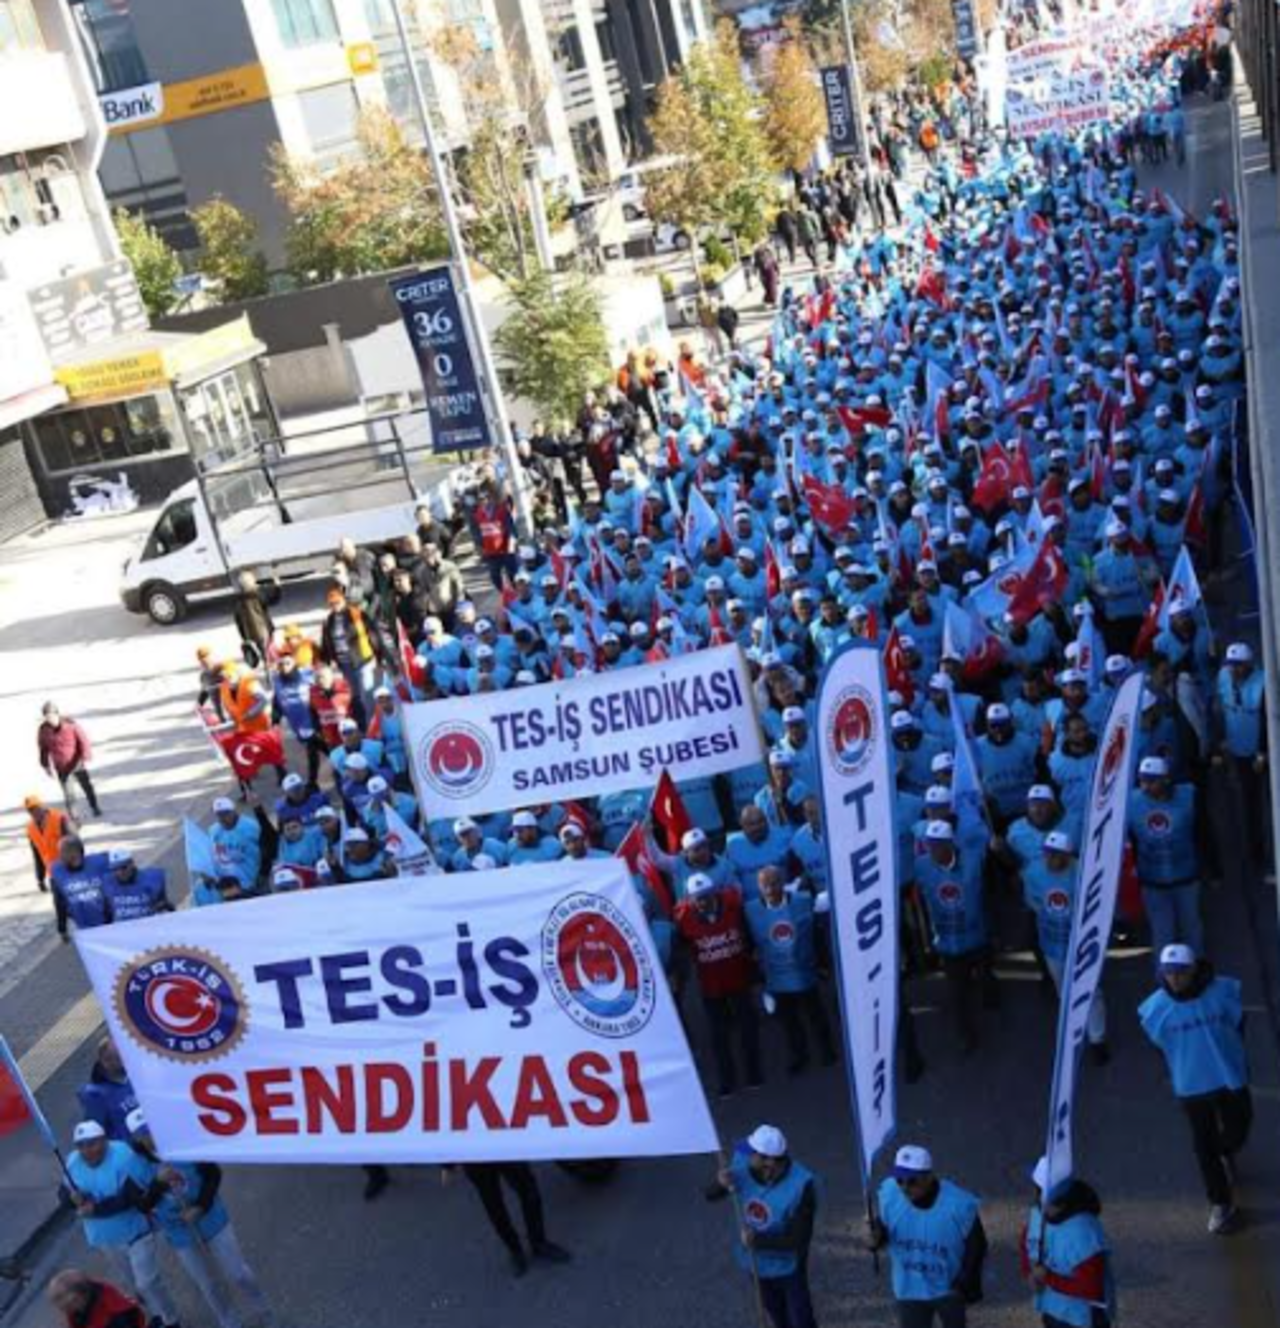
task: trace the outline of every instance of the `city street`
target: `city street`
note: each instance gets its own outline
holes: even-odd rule
[[[551,1236],[574,1252],[573,1263],[513,1280],[469,1183],[429,1167],[397,1168],[386,1194],[367,1205],[360,1168],[235,1167],[224,1188],[244,1250],[288,1328],[359,1324],[432,1328],[533,1323],[565,1328],[735,1328],[757,1322],[750,1282],[733,1264],[733,1208],[703,1200],[717,1160],[626,1161],[608,1184],[590,1187],[551,1166],[539,1167]],[[145,512],[43,531],[0,548],[0,718],[11,752],[0,772],[0,1023],[63,1139],[77,1117],[73,1090],[87,1077],[100,1021],[72,948],[57,944],[48,896],[35,891],[20,802],[28,792],[58,792],[36,767],[34,735],[42,702],[52,698],[89,729],[105,816],[86,830],[92,848],[123,846],[169,870],[175,900],[186,893],[180,838],[182,816],[208,821],[208,803],[232,783],[194,718],[197,645],[232,655],[238,641],[224,609],[204,609],[168,631],[123,611],[115,594],[119,565],[152,516]],[[1078,1173],[1098,1188],[1113,1249],[1123,1322],[1145,1328],[1273,1328],[1280,1319],[1280,1063],[1265,954],[1274,946],[1274,886],[1241,877],[1232,857],[1206,903],[1211,949],[1244,982],[1256,1112],[1252,1142],[1240,1161],[1241,1232],[1213,1240],[1185,1122],[1169,1093],[1161,1061],[1141,1036],[1133,1011],[1154,984],[1149,951],[1113,951],[1104,983],[1112,1021],[1110,1065],[1084,1067],[1076,1140]],[[991,1247],[984,1304],[972,1311],[971,1323],[1006,1328],[1034,1322],[1018,1269],[1017,1236],[1032,1192],[1027,1173],[1042,1150],[1057,1005],[1026,951],[1002,960],[1003,1009],[985,1015],[980,1049],[962,1059],[943,1012],[941,978],[916,979],[908,989],[928,1070],[916,1085],[899,1084],[900,1142],[927,1142],[942,1172],[980,1194]],[[811,1269],[818,1320],[828,1328],[892,1322],[887,1268],[859,1248],[865,1206],[843,1069],[786,1077],[781,1030],[766,1021],[766,1086],[712,1106],[725,1149],[763,1120],[784,1128],[798,1157],[821,1175],[822,1191]],[[1231,186],[1229,107],[1204,102],[1191,111],[1187,171],[1166,165],[1143,176],[1198,213]],[[27,1137],[20,1153],[6,1154],[0,1185],[0,1254],[11,1252],[53,1207],[56,1169]],[[14,1328],[49,1328],[55,1318],[36,1295],[49,1269],[65,1264],[102,1268],[66,1219],[28,1257],[33,1293],[6,1322]],[[291,589],[274,617],[314,624],[320,609],[316,583]],[[710,1063],[700,1002],[686,991],[683,1011],[704,1072]],[[213,1323],[172,1260],[188,1327]],[[771,317],[758,305],[742,310],[750,338],[762,341]],[[1216,789],[1219,827],[1232,812]]]

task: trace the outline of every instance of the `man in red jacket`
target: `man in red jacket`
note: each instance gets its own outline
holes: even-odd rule
[[[44,770],[58,779],[69,810],[68,781],[74,776],[83,791],[95,818],[102,814],[87,766],[93,755],[88,736],[80,725],[72,719],[62,716],[56,704],[50,701],[42,707],[43,718],[38,731],[39,762]]]
[[[54,1275],[48,1286],[49,1300],[64,1317],[68,1328],[145,1328],[147,1317],[140,1305],[110,1284],[94,1280],[80,1269],[66,1269]]]
[[[749,1089],[761,1086],[761,1077],[758,1021],[752,991],[755,972],[741,894],[737,887],[718,887],[708,875],[695,872],[686,882],[686,897],[674,912],[675,927],[692,952],[697,978],[709,1022],[719,1077],[719,1096],[728,1098],[736,1088],[735,1066],[730,1043],[730,1025],[737,1022]]]

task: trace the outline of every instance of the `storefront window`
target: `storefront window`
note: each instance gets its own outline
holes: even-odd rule
[[[272,433],[271,420],[252,365],[244,364],[197,385],[182,394],[183,407],[191,430],[197,463],[204,470],[250,452],[256,442],[264,441]]]
[[[148,70],[138,45],[128,0],[73,0],[72,9],[91,68],[94,72],[99,92],[109,92],[149,83]]]
[[[34,420],[34,433],[41,464],[46,474],[67,473],[103,465],[124,464],[136,459],[175,450],[176,429],[171,400],[166,396],[149,396],[128,401],[46,415]]]

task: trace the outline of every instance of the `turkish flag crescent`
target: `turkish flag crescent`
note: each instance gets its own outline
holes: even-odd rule
[[[806,475],[802,481],[805,501],[815,522],[831,535],[839,534],[852,523],[855,511],[852,499],[839,485],[824,484],[811,475]]]
[[[887,682],[890,689],[899,693],[908,706],[913,703],[915,694],[914,683],[908,669],[899,631],[895,625],[885,643],[883,654]]]
[[[285,762],[282,734],[278,728],[272,728],[260,733],[248,734],[232,732],[214,734],[215,739],[221,748],[237,778],[246,781],[254,778],[264,766],[283,766]]]
[[[615,851],[615,856],[625,861],[630,871],[641,878],[650,888],[668,916],[673,911],[673,901],[667,881],[651,857],[646,846],[643,823],[635,822]]]
[[[996,440],[987,448],[982,458],[981,471],[972,489],[971,503],[987,514],[1008,500],[1013,472],[1013,462],[1003,445]]]
[[[1021,583],[1010,599],[1005,612],[1019,624],[1026,624],[1048,605],[1061,598],[1068,582],[1068,571],[1061,551],[1051,539],[1045,539]]]
[[[679,853],[684,834],[693,827],[693,823],[674,780],[665,768],[660,776],[652,799],[650,811],[655,826],[664,842],[663,847],[667,853]]]

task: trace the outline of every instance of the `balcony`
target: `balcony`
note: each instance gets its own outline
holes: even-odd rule
[[[21,50],[5,56],[0,62],[0,156],[78,141],[86,136],[87,126],[66,56],[59,52]]]

